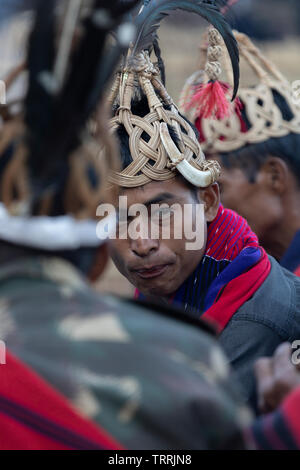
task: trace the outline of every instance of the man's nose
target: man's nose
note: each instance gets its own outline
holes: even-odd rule
[[[143,238],[141,237],[135,240],[131,240],[131,250],[132,250],[134,254],[140,257],[146,257],[157,250],[159,246],[159,241],[157,240],[153,240],[150,238]]]

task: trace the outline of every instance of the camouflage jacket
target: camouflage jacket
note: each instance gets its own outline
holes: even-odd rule
[[[214,339],[200,327],[119,299],[100,295],[92,290],[73,266],[61,259],[32,257],[2,265],[0,269],[0,337],[15,355],[32,368],[64,395],[83,413],[99,424],[127,448],[136,449],[207,449],[242,448],[243,444],[240,429],[249,423],[249,413],[241,404],[234,384],[230,378],[227,362]]]

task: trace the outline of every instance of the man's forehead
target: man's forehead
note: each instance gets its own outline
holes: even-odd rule
[[[167,200],[179,199],[183,196],[187,189],[182,183],[174,178],[174,179],[167,181],[151,182],[145,185],[134,188],[120,188],[120,196],[127,196],[128,203],[132,204],[137,203],[146,204],[148,203]]]

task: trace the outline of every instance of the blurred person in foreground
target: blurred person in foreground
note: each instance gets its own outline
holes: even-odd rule
[[[26,66],[29,72],[29,88],[20,113],[14,114],[9,102],[2,112],[0,174],[1,194],[0,219],[0,337],[7,347],[6,364],[1,365],[0,398],[0,448],[9,449],[224,449],[245,447],[240,430],[249,423],[249,413],[241,403],[224,356],[204,323],[175,309],[140,305],[124,300],[102,296],[89,287],[88,280],[97,277],[106,264],[105,245],[96,235],[96,206],[103,200],[102,191],[106,175],[105,167],[113,166],[114,146],[106,129],[103,108],[94,117],[104,86],[122,50],[131,38],[130,25],[121,18],[130,5],[113,1],[108,3],[98,0],[92,3],[82,16],[76,8],[77,2],[68,2],[67,21],[58,29],[54,1],[39,3],[29,44]],[[196,9],[222,21],[212,4],[194,5]],[[104,48],[107,32],[112,29],[116,31],[117,45],[110,49]],[[103,144],[110,159],[106,164],[102,150]],[[76,41],[72,42],[74,31],[70,25],[76,25]],[[113,200],[113,194],[107,191],[105,199]],[[92,126],[86,126],[91,116],[94,122]],[[9,6],[8,2],[1,1],[0,6]],[[156,27],[149,36],[155,37]],[[94,128],[92,136],[87,128]]]
[[[200,133],[200,140],[206,153],[219,161],[222,168],[221,176],[219,180],[222,201],[224,206],[236,211],[246,219],[265,250],[279,261],[282,266],[300,276],[300,118],[299,83],[290,84],[284,76],[261,52],[246,36],[240,33],[234,33],[240,46],[241,56],[256,75],[258,82],[254,87],[240,87],[237,100],[217,119],[211,119],[199,101],[199,73],[188,81],[181,96],[182,110],[187,111]],[[229,88],[226,82],[222,86]]]
[[[271,355],[281,342],[297,339],[300,333],[300,280],[281,268],[273,258],[269,257],[259,243],[256,235],[242,216],[221,206],[218,183],[219,167],[216,161],[206,160],[192,126],[185,120],[159,80],[159,71],[146,53],[132,57],[132,69],[125,68],[123,73],[116,77],[111,98],[114,111],[111,127],[116,133],[120,143],[122,166],[121,170],[111,175],[110,182],[119,187],[123,199],[119,198],[119,226],[115,238],[111,243],[111,255],[118,269],[137,288],[136,297],[148,301],[159,300],[167,306],[178,305],[187,310],[192,308],[196,317],[214,322],[218,326],[219,339],[242,387],[243,398],[254,406],[256,401],[253,365],[256,359],[263,355]],[[218,60],[222,51],[222,39],[215,28],[210,28],[208,34],[208,56],[207,69],[211,78],[204,87],[200,102],[206,101],[220,113],[224,104],[217,99],[223,89],[218,80],[220,65]],[[230,47],[227,39],[226,45],[232,58],[237,51]],[[169,222],[170,232],[165,235],[164,229]],[[163,69],[160,56],[158,62],[163,77]],[[233,67],[235,80],[234,89],[236,89],[236,71]],[[195,242],[203,235],[200,246]],[[192,208],[190,216],[186,208]],[[122,205],[126,199],[127,207]],[[198,214],[199,208],[204,210]]]

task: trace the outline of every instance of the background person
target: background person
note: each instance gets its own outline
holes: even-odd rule
[[[204,115],[197,97],[189,84],[185,87],[182,94],[182,107],[190,110],[192,119],[200,133],[200,140],[207,154],[213,156],[220,162],[222,169],[219,181],[222,201],[225,206],[234,210],[244,217],[257,235],[262,246],[286,268],[295,273],[299,273],[300,259],[300,172],[300,106],[292,86],[277,68],[251,42],[248,37],[240,33],[235,33],[240,47],[241,55],[258,78],[258,84],[252,87],[240,88],[237,101],[232,105],[228,115],[225,114],[217,120]]]

